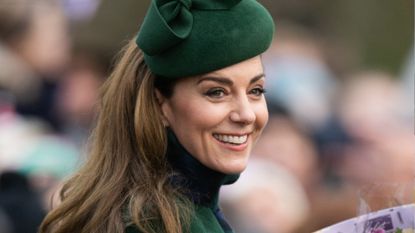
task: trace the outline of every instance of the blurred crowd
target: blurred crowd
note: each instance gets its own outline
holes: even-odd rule
[[[251,165],[234,186],[224,189],[223,206],[235,228],[236,232],[249,233],[298,233],[311,232],[349,218],[355,217],[384,208],[415,202],[415,150],[413,120],[414,96],[413,92],[415,67],[413,53],[408,56],[407,63],[403,64],[401,74],[394,75],[381,70],[353,70],[341,75],[335,73],[330,67],[324,47],[312,32],[291,24],[280,24],[277,37],[273,47],[263,57],[267,78],[267,99],[270,116],[268,124],[251,157]]]
[[[1,0],[0,5],[0,174],[0,233],[34,233],[51,205],[51,198],[64,178],[71,174],[81,162],[87,139],[94,117],[99,86],[104,81],[108,67],[92,51],[76,49],[72,46],[67,15],[59,2],[47,0],[31,1],[22,0],[10,1]]]
[[[236,184],[223,188],[221,204],[226,216],[238,233],[299,233],[312,232],[321,228],[364,213],[359,212],[359,203],[366,202],[371,211],[386,207],[413,202],[415,198],[415,146],[413,142],[414,70],[414,54],[409,54],[399,74],[393,74],[380,70],[368,70],[363,68],[340,73],[333,71],[324,45],[313,32],[294,24],[282,23],[278,27],[278,35],[272,47],[263,57],[267,78],[266,95],[270,117],[267,127],[253,152],[249,166]],[[31,1],[19,0],[10,1],[0,0],[0,233],[33,233],[52,204],[52,200],[62,181],[72,173],[82,163],[88,137],[96,112],[100,86],[108,74],[110,62],[92,50],[76,48],[72,45],[68,11],[58,1],[46,0]]]

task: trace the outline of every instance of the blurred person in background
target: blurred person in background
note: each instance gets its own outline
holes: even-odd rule
[[[59,127],[56,116],[52,110],[56,92],[56,84],[65,68],[69,58],[70,43],[67,28],[66,20],[59,2],[52,0],[36,0],[32,1],[20,0],[0,2],[0,87],[9,92],[13,95],[15,107],[18,113],[28,116],[38,118],[57,129]]]
[[[279,27],[279,39],[275,41],[270,49],[264,55],[264,67],[269,72],[270,80],[267,84],[267,88],[270,90],[267,94],[267,100],[270,107],[276,106],[280,106],[287,110],[288,114],[294,119],[298,126],[307,132],[313,132],[323,126],[331,118],[332,98],[336,88],[336,80],[327,64],[326,65],[325,56],[320,44],[319,38],[311,32],[300,26],[292,23],[284,22]]]
[[[8,211],[12,211],[14,224],[20,224],[19,227],[13,227],[17,232],[34,233],[42,220],[32,214],[36,212],[36,208],[44,213],[44,210],[49,208],[51,192],[55,190],[61,180],[67,175],[72,172],[78,161],[79,151],[72,144],[61,137],[53,134],[50,134],[42,122],[25,119],[12,111],[13,107],[9,105],[7,112],[3,101],[3,110],[0,114],[0,176],[14,172],[15,176],[4,175],[4,182],[0,186],[0,202],[9,207]],[[24,205],[27,201],[37,203],[36,205],[28,205],[27,208],[16,206],[20,204]],[[36,223],[31,219],[36,218]],[[27,220],[31,223],[24,224]]]
[[[89,135],[96,113],[99,94],[99,89],[106,76],[106,66],[96,53],[83,50],[79,50],[72,55],[72,60],[67,70],[58,85],[58,90],[54,107],[58,117],[61,127],[61,132],[72,141],[81,149],[85,146],[86,140]]]
[[[289,171],[301,184],[309,193],[320,184],[322,175],[319,167],[317,153],[313,143],[309,136],[302,131],[289,116],[280,114],[271,114],[267,125],[264,130],[263,135],[257,144],[253,151],[253,157],[265,159],[270,162],[283,167]]]
[[[18,226],[12,226],[12,232],[23,232],[27,233],[36,232],[50,201],[50,192],[56,188],[61,180],[74,169],[80,152],[66,139],[56,133],[59,123],[53,108],[56,92],[56,85],[65,69],[69,55],[69,43],[66,22],[59,2],[51,0],[37,0],[33,1],[17,0],[15,1],[0,1],[0,170],[0,174],[4,179],[0,188],[1,192],[0,201],[4,207],[6,213],[12,215],[13,225],[18,224]],[[19,206],[27,204],[27,208]]]
[[[45,214],[41,201],[36,192],[30,184],[28,180],[25,176],[18,173],[9,171],[10,172],[3,172],[0,176],[0,210],[3,210],[5,215],[9,221],[9,232],[14,233],[36,233],[39,225]],[[1,233],[8,228],[0,228]]]
[[[223,205],[224,213],[230,216],[230,223],[235,226],[235,232],[242,233],[291,233],[296,232],[304,223],[308,217],[309,213],[309,204],[307,196],[301,182],[288,171],[284,167],[266,160],[253,157],[250,161],[248,168],[241,176],[238,182],[231,186],[223,188],[221,202]]]
[[[350,78],[348,83],[346,83],[342,92],[341,104],[339,104],[339,110],[342,122],[348,132],[354,138],[354,143],[347,149],[346,154],[338,165],[337,170],[350,182],[358,186],[366,183],[387,182],[395,183],[408,182],[413,182],[415,175],[415,171],[414,166],[415,162],[413,138],[413,131],[412,127],[408,127],[408,120],[403,114],[407,101],[404,101],[405,96],[397,80],[389,74],[378,71],[368,71],[359,73]]]

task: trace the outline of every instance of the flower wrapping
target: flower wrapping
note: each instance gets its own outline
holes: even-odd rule
[[[380,210],[373,212],[354,218],[350,219],[328,227],[314,233],[415,233],[415,204],[409,204]]]

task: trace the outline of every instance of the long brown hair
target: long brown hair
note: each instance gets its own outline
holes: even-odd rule
[[[100,111],[95,128],[92,135],[89,156],[86,162],[76,174],[66,182],[60,192],[61,204],[47,215],[40,228],[40,233],[118,233],[125,232],[126,225],[135,224],[140,231],[146,233],[154,232],[181,233],[183,228],[188,226],[190,209],[188,203],[178,190],[170,186],[168,180],[171,173],[165,157],[167,146],[166,132],[162,122],[160,109],[154,91],[155,76],[148,69],[144,61],[142,53],[133,40],[125,48],[121,57],[113,72],[102,88]]]

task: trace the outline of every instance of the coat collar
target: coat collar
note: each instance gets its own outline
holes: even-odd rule
[[[171,177],[170,181],[173,186],[181,188],[184,192],[184,195],[190,199],[193,203],[209,207],[213,209],[217,209],[218,205],[219,192],[221,185],[232,184],[239,178],[239,174],[226,174],[210,169],[201,163],[182,146],[172,131],[168,129],[167,131],[168,139],[168,145],[167,154],[168,160],[173,170],[176,174]]]

